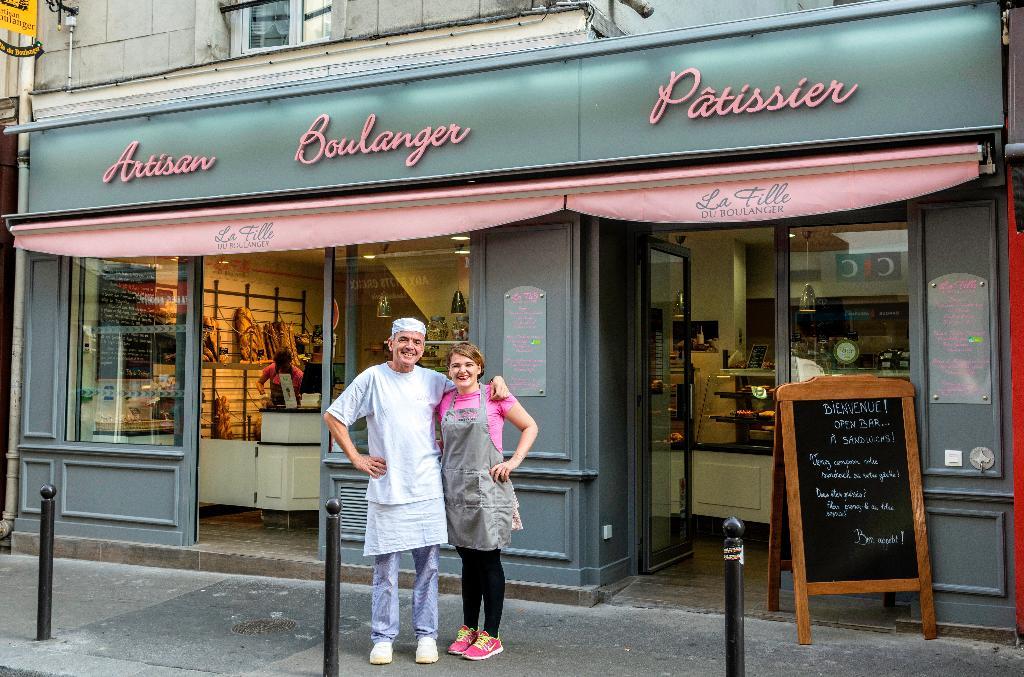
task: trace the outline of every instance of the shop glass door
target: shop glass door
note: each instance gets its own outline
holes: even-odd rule
[[[693,551],[693,528],[690,504],[692,429],[692,370],[690,364],[690,260],[688,249],[649,239],[644,246],[641,293],[641,349],[639,390],[641,411],[640,462],[642,481],[642,533],[641,570],[650,572],[691,555]]]

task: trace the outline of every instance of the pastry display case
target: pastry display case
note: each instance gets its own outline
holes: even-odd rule
[[[775,419],[775,406],[773,397],[775,388],[775,371],[770,369],[722,369],[707,376],[699,387],[703,388],[699,399],[701,403],[696,434],[696,450],[771,454]]]

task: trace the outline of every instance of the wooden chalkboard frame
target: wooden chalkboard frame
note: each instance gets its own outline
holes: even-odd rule
[[[935,639],[936,631],[931,568],[926,528],[914,403],[915,387],[907,381],[869,376],[818,376],[807,381],[780,386],[775,393],[777,411],[773,455],[772,507],[770,529],[767,609],[778,612],[782,570],[792,570],[798,637],[800,645],[812,644],[808,598],[812,595],[844,594],[882,592],[886,606],[893,604],[893,593],[903,591],[919,592],[923,635],[925,639]],[[871,399],[901,398],[902,403],[909,486],[916,542],[918,577],[902,579],[808,582],[805,561],[805,544],[803,530],[803,509],[801,505],[794,420],[794,401],[816,400]],[[788,516],[791,560],[782,560],[783,520]]]

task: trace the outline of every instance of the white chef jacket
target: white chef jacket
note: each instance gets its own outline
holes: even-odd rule
[[[388,470],[383,477],[369,480],[366,496],[367,501],[387,505],[399,505],[443,496],[440,466],[440,452],[434,433],[434,413],[444,393],[454,388],[454,384],[443,374],[416,366],[412,372],[396,372],[385,363],[368,368],[357,376],[326,411],[350,428],[361,417],[367,420],[369,454],[385,458]]]

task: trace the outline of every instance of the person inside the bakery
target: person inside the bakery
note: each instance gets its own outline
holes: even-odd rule
[[[283,392],[280,383],[280,374],[287,374],[291,376],[292,381],[297,400],[301,401],[300,389],[303,377],[303,372],[293,365],[293,357],[290,349],[282,349],[275,354],[274,362],[266,367],[262,372],[257,385],[261,395],[265,392],[265,383],[269,380],[271,384],[271,404],[275,406],[281,406],[285,404]]]
[[[416,662],[426,664],[438,661],[436,641],[438,625],[437,595],[439,545],[448,541],[446,514],[442,488],[440,452],[435,435],[433,414],[445,393],[455,389],[455,385],[443,374],[417,366],[425,348],[426,325],[416,318],[395,319],[387,345],[391,359],[362,371],[327,409],[324,418],[333,441],[341,448],[356,469],[369,475],[364,556],[374,556],[371,619],[371,664],[382,665],[392,663],[392,644],[399,630],[398,572],[401,553],[410,550],[415,567],[412,618],[417,641]],[[369,454],[360,453],[350,437],[349,428],[362,417],[367,422]],[[491,382],[491,399],[502,400],[510,394],[503,379],[496,377]]]

